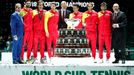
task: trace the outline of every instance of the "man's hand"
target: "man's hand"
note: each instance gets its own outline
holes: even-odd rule
[[[13,38],[16,42],[18,39],[17,35],[14,35]]]
[[[119,24],[113,24],[112,27],[115,28],[119,28]]]
[[[84,23],[81,24],[85,27],[87,25]]]
[[[49,33],[46,33],[46,36],[49,37]]]

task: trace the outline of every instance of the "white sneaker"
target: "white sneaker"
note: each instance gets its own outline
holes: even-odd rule
[[[103,63],[103,59],[99,59],[99,63]]]
[[[95,63],[97,63],[97,60],[95,59],[92,61]]]
[[[37,58],[35,58],[33,63],[35,64],[39,64],[39,62]]]
[[[106,63],[109,63],[109,59],[106,59]]]

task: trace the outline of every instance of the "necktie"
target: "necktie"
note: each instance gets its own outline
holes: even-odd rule
[[[113,19],[115,23],[117,20],[117,13],[114,13],[114,16]]]
[[[63,22],[64,20],[65,12],[64,9],[62,15],[63,13],[62,17]]]

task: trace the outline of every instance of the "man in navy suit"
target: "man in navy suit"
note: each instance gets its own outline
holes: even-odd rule
[[[67,27],[67,25],[64,20],[66,19],[64,18],[69,18],[69,13],[70,15],[71,11],[67,10],[67,5],[66,1],[62,1],[61,4],[61,9],[59,11],[59,18],[58,29],[68,28]]]
[[[23,20],[21,16],[20,17],[19,13],[21,9],[21,4],[19,3],[18,2],[15,6],[15,12],[11,15],[10,24],[13,41],[12,49],[13,63],[13,64],[17,64],[22,63],[20,59],[22,45],[23,35]]]

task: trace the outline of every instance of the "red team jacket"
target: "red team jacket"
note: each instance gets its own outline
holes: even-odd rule
[[[21,11],[21,16],[23,16],[24,20],[24,31],[32,31],[33,27],[33,21],[32,23],[33,19],[32,21],[33,12],[32,14],[32,9],[28,10],[25,8],[24,7]]]
[[[58,34],[58,27],[59,13],[57,9],[55,13],[53,10],[49,10],[47,13],[46,11],[45,22],[46,34],[48,31],[50,35],[53,34]]]
[[[84,24],[85,22],[86,26],[85,27],[87,31],[94,32],[96,32],[97,28],[96,30],[97,26],[98,18],[97,12],[93,11],[92,12],[88,11],[87,11],[83,13],[83,17],[82,18]]]
[[[33,11],[34,18],[33,19],[34,28],[34,32],[40,31],[45,32],[44,29],[44,18],[46,17],[44,17],[46,10],[42,10],[40,11],[37,9]],[[39,14],[40,12],[40,16]]]
[[[98,24],[98,30],[100,35],[111,35],[111,29],[112,25],[111,27],[111,21],[110,23],[111,19],[110,21],[111,17],[110,19],[112,12],[107,10],[104,12],[100,12],[102,11],[98,12],[98,19],[99,17]]]

